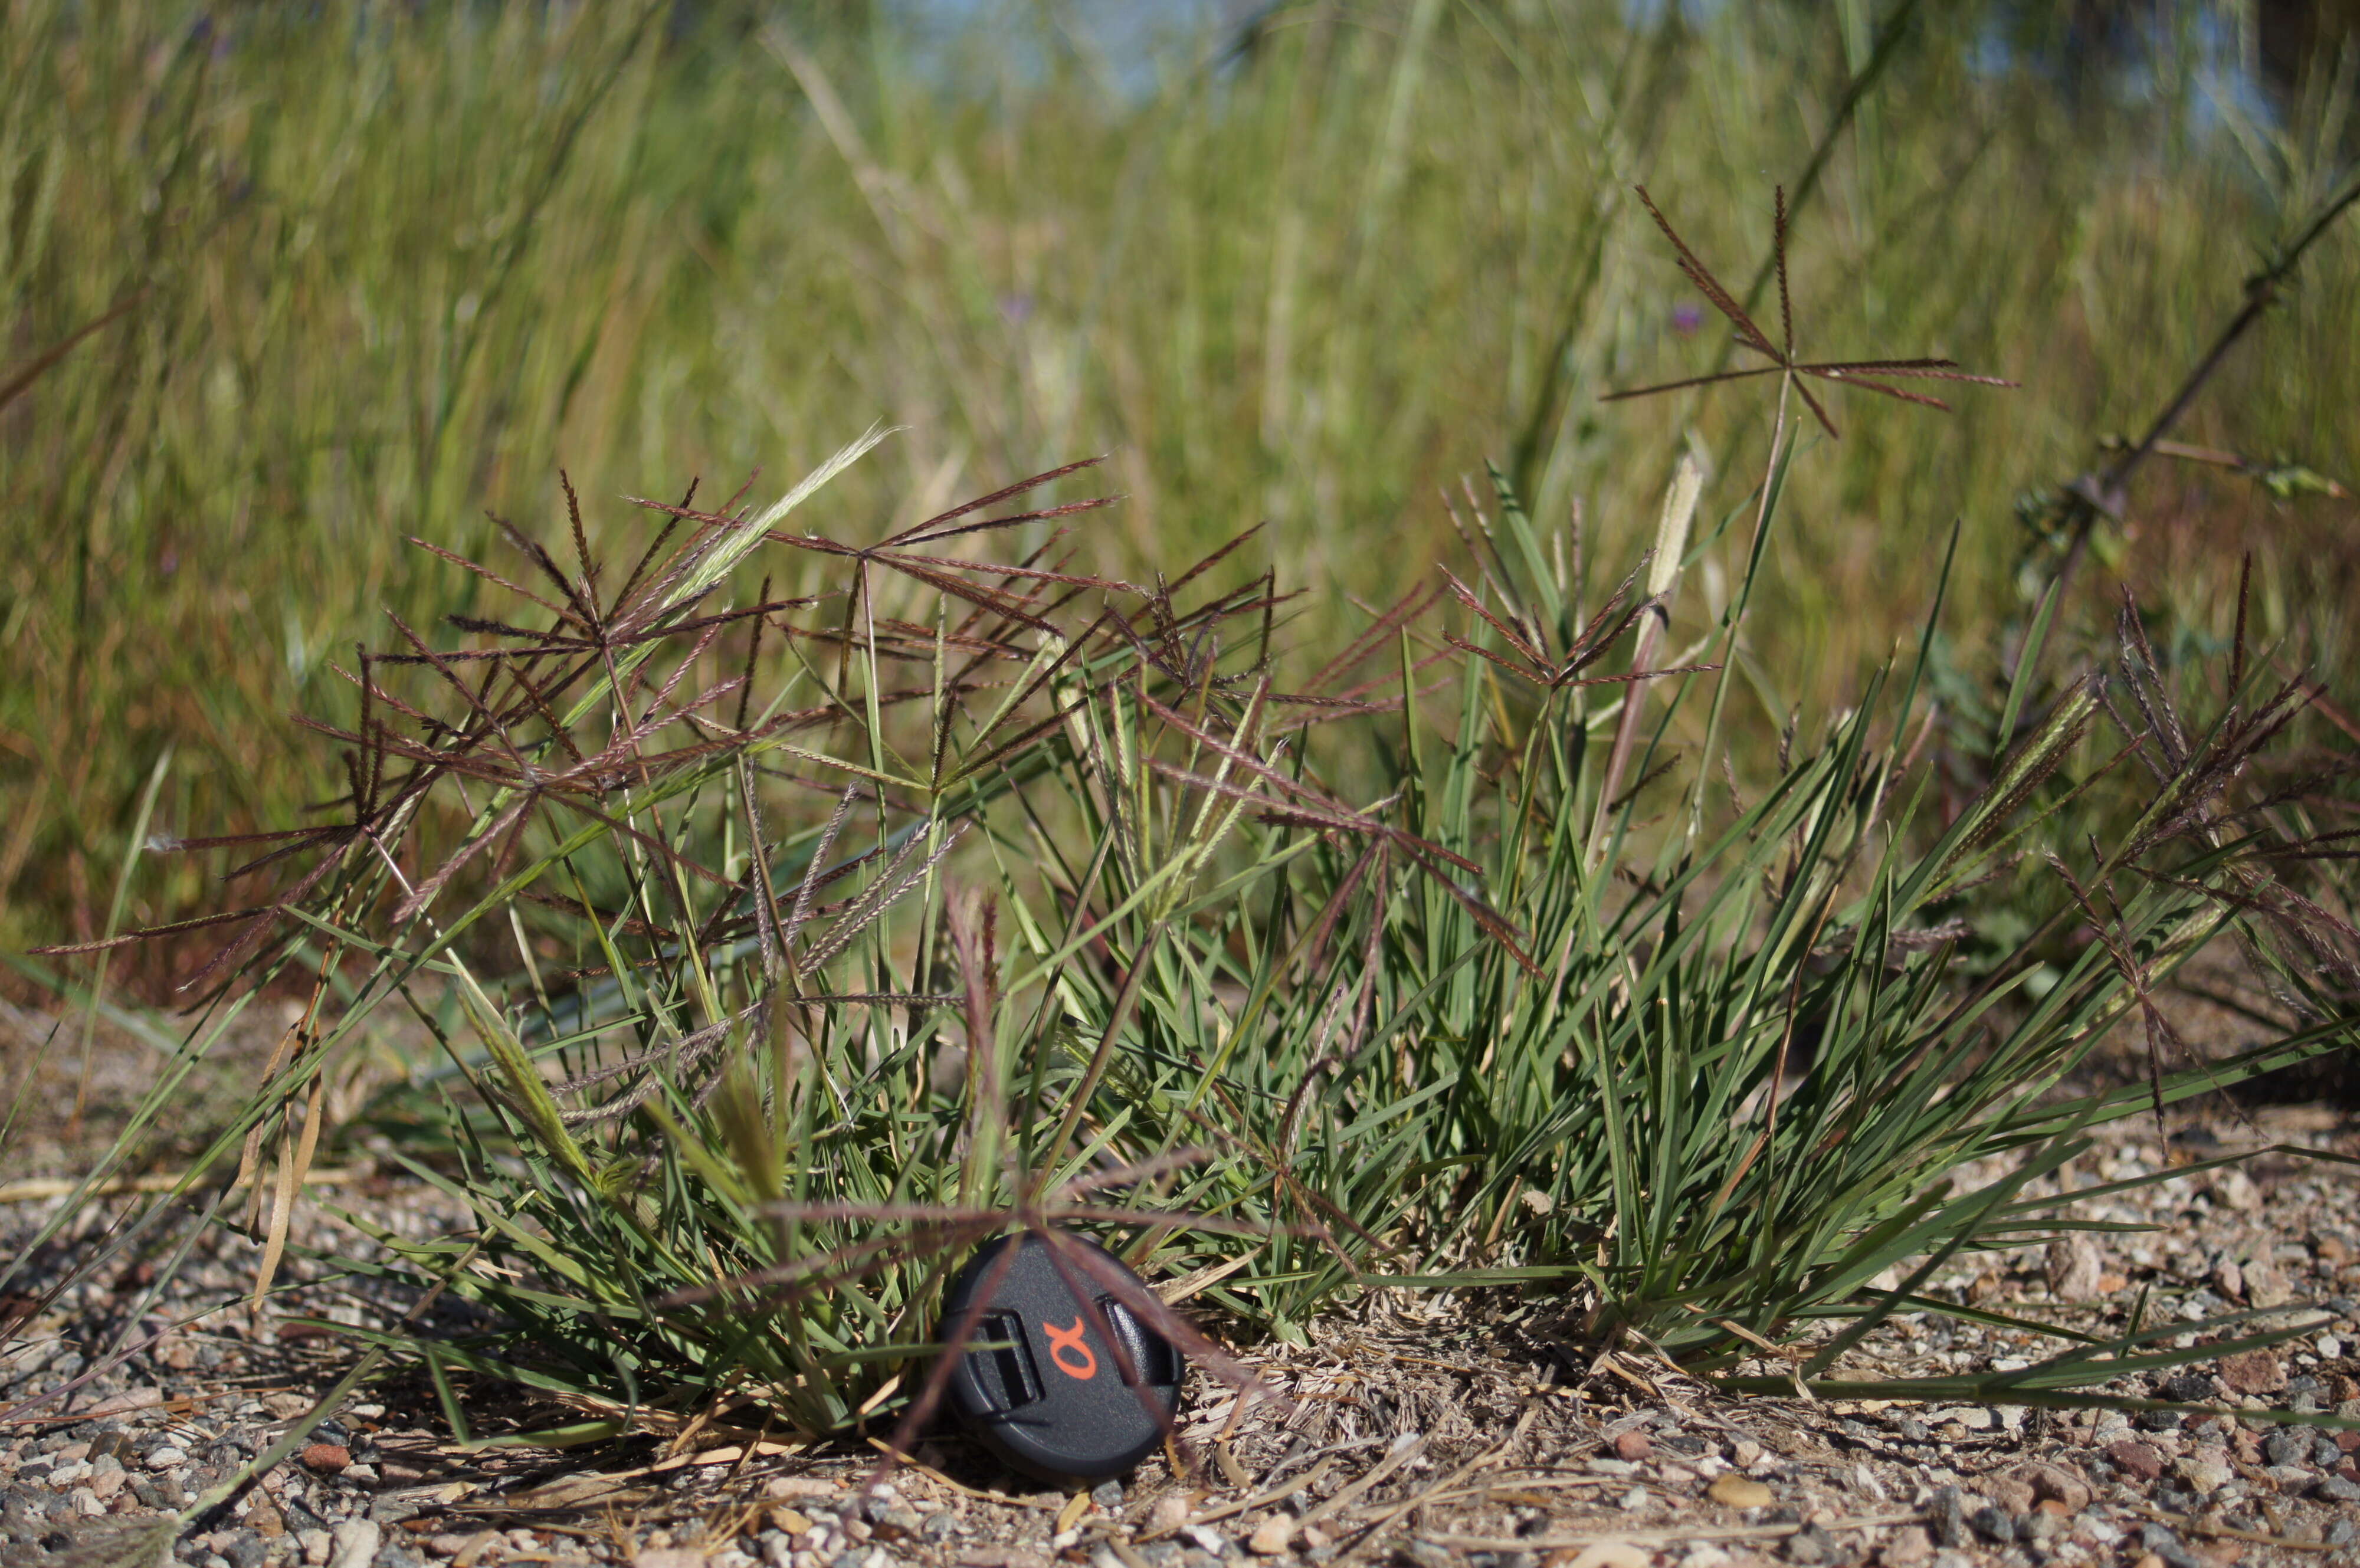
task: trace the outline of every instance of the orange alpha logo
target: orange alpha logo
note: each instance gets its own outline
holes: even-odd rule
[[[1084,1341],[1084,1320],[1078,1314],[1070,1328],[1063,1329],[1044,1321],[1043,1325],[1052,1344],[1051,1359],[1062,1372],[1081,1381],[1095,1377],[1097,1367],[1096,1356]],[[1069,1351],[1078,1357],[1078,1362],[1070,1362],[1065,1358]]]

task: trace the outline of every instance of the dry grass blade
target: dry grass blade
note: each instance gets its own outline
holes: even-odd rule
[[[62,361],[75,347],[136,309],[150,291],[143,287],[34,357],[0,386],[0,410],[4,410],[28,390],[46,373]]]

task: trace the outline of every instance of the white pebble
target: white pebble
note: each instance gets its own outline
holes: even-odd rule
[[[1182,1531],[1200,1549],[1217,1557],[1226,1554],[1229,1543],[1218,1531],[1202,1525],[1189,1525]]]
[[[355,1519],[338,1524],[333,1531],[333,1552],[332,1568],[368,1568],[378,1550],[382,1536],[381,1525],[370,1519]]]

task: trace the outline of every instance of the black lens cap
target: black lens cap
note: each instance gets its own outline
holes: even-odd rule
[[[1047,1479],[1110,1477],[1127,1471],[1157,1448],[1177,1410],[1185,1362],[1175,1346],[1144,1324],[1107,1286],[1116,1276],[1145,1290],[1135,1273],[1087,1238],[1060,1234],[1054,1245],[1040,1234],[1003,1237],[981,1248],[953,1280],[940,1334],[946,1345],[980,1302],[966,1348],[952,1367],[949,1401],[965,1427],[1011,1467]]]

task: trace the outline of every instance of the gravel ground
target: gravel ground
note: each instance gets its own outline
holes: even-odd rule
[[[1644,1356],[1577,1356],[1530,1302],[1377,1294],[1329,1315],[1313,1346],[1259,1349],[1248,1357],[1280,1399],[1248,1400],[1199,1375],[1183,1420],[1200,1473],[1183,1486],[1160,1458],[1087,1495],[1039,1490],[946,1436],[888,1476],[847,1453],[627,1443],[594,1452],[459,1449],[425,1384],[401,1374],[362,1387],[300,1454],[180,1536],[173,1555],[193,1568],[474,1568],[508,1563],[633,1563],[639,1568],[1215,1568],[1215,1563],[1392,1561],[1415,1568],[1750,1568],[1756,1563],[1928,1568],[2201,1568],[2360,1560],[2360,1436],[2257,1419],[1852,1400],[1718,1397]],[[354,1360],[352,1340],[287,1322],[302,1315],[354,1325],[388,1321],[411,1304],[312,1265],[257,1318],[240,1301],[256,1249],[233,1234],[183,1227],[191,1259],[160,1294],[154,1266],[128,1248],[113,1274],[24,1317],[29,1296],[0,1303],[0,1566],[71,1561],[111,1527],[180,1509],[273,1442]],[[2107,1391],[2227,1408],[2360,1415],[2360,1171],[2265,1151],[2236,1166],[2083,1204],[2083,1214],[2154,1229],[1978,1259],[1943,1282],[1950,1300],[2096,1330],[2261,1308],[2305,1317],[2303,1334],[2284,1346],[2115,1384]],[[2125,1123],[2060,1178],[2080,1188],[2240,1150],[2291,1145],[2360,1153],[2360,1123],[2313,1106],[2240,1113],[2217,1107],[2170,1123]],[[1890,1324],[1838,1364],[1837,1376],[1867,1378],[2009,1369],[2056,1344],[1926,1312]],[[449,1221],[422,1187],[368,1178],[352,1188],[381,1220],[421,1234]],[[17,1289],[104,1244],[106,1214],[92,1214]],[[549,1417],[493,1391],[472,1417],[479,1433]],[[323,1256],[353,1256],[368,1244],[311,1214],[298,1237]],[[21,1247],[44,1205],[0,1209],[0,1250]],[[140,1346],[111,1366],[104,1346]]]

